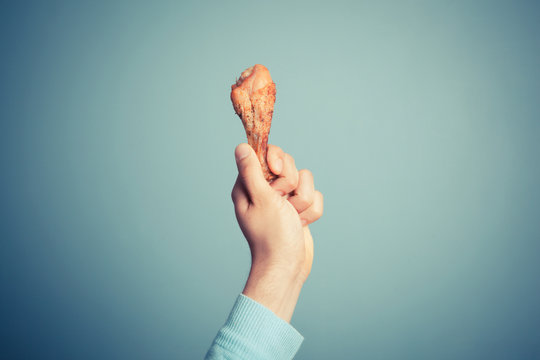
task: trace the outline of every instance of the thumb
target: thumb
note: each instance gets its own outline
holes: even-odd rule
[[[259,160],[251,146],[245,143],[242,143],[235,148],[235,156],[239,174],[239,178],[243,183],[252,202],[265,196],[271,188],[265,179],[262,170]]]

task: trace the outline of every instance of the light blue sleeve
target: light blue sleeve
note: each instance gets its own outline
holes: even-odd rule
[[[235,303],[224,326],[219,331],[206,355],[205,360],[227,360],[246,359],[253,360],[266,359],[271,360],[292,359],[298,350],[304,338],[288,323],[276,315],[270,310],[257,302],[240,293]]]

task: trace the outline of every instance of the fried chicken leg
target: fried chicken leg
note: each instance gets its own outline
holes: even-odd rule
[[[249,145],[255,150],[262,167],[263,173],[267,181],[271,181],[277,177],[270,170],[266,161],[267,153],[267,144],[272,118],[276,91],[275,84],[272,80],[268,70],[264,65],[257,64],[243,71],[241,76],[231,88],[231,99],[235,112],[241,119],[247,135]]]

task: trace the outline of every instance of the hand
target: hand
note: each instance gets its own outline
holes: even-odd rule
[[[289,322],[302,286],[310,273],[313,257],[313,241],[307,225],[315,221],[322,215],[323,207],[322,193],[314,190],[313,177],[308,170],[297,171],[292,157],[275,146],[269,146],[267,159],[270,169],[279,177],[270,184],[264,178],[260,164],[253,149],[248,144],[240,144],[235,152],[239,174],[232,192],[236,215],[241,229],[249,244],[252,256],[252,265],[249,278],[244,289],[244,294],[268,307],[285,320]]]

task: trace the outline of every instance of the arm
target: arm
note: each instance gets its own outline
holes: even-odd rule
[[[314,190],[312,174],[306,170],[297,171],[292,157],[277,147],[270,145],[268,153],[268,163],[271,171],[279,177],[270,184],[265,179],[255,152],[246,144],[241,144],[236,149],[235,153],[239,174],[232,192],[236,216],[241,229],[249,244],[252,257],[251,271],[243,291],[233,309],[225,326],[221,329],[207,355],[207,359],[264,358],[292,358],[300,346],[302,338],[288,323],[292,316],[302,287],[310,272],[313,258],[313,242],[308,226],[322,215],[323,203],[321,193]],[[238,349],[238,345],[250,347],[253,351],[247,355]],[[233,337],[234,346],[228,346],[223,334]],[[283,351],[283,356],[279,357],[267,351]],[[252,326],[250,321],[258,324],[247,333],[243,330]],[[251,311],[244,306],[246,302],[252,305]],[[254,340],[251,335],[255,336],[264,335]],[[257,354],[257,349],[264,352]]]

